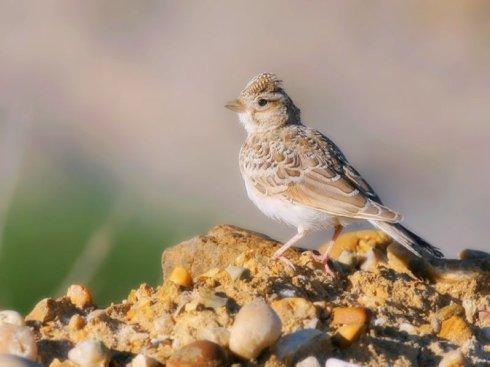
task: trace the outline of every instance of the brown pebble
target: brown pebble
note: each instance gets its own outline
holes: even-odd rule
[[[469,327],[466,322],[462,317],[458,316],[453,316],[448,319],[443,321],[442,320],[441,329],[438,336],[442,338],[450,341],[457,344],[462,345],[472,337],[472,333]]]
[[[93,300],[92,295],[88,288],[82,285],[74,284],[69,287],[67,291],[67,296],[74,305],[79,308],[83,309],[92,305],[93,305]]]
[[[174,268],[169,278],[170,281],[180,286],[187,287],[191,287],[193,284],[192,276],[191,275],[187,269],[182,267],[178,267]]]
[[[360,324],[362,325],[366,323],[368,319],[368,315],[365,308],[361,307],[335,307],[332,311],[333,316],[332,323],[334,325],[356,324]]]
[[[225,351],[218,344],[205,340],[201,340],[189,344],[176,351],[168,360],[166,364],[167,367],[220,367],[228,365],[228,359]]]
[[[76,331],[76,330],[80,330],[86,325],[86,321],[85,320],[81,315],[77,314],[76,314],[71,317],[68,325],[70,329]]]
[[[332,340],[336,344],[342,348],[348,347],[354,342],[359,339],[359,338],[364,331],[366,327],[362,324],[349,324],[340,327],[334,335]]]
[[[45,298],[40,301],[35,305],[33,309],[25,318],[26,321],[38,321],[44,323],[53,320],[55,316],[56,308],[56,300],[49,298]]]

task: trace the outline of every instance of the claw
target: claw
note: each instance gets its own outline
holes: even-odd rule
[[[296,269],[296,268],[292,262],[284,256],[282,255],[278,256],[273,256],[273,259],[282,262],[284,266],[294,272]]]
[[[327,251],[326,253],[322,255],[318,255],[312,252],[312,251],[308,251],[304,254],[309,254],[313,259],[315,261],[323,265],[325,273],[326,273],[334,277],[335,277],[335,273],[334,272],[331,268],[329,264],[329,257]]]

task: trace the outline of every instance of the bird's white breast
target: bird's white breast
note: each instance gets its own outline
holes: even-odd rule
[[[339,223],[339,218],[324,212],[300,205],[289,201],[279,195],[268,196],[258,192],[248,180],[244,177],[245,184],[248,196],[253,203],[266,215],[272,218],[297,228],[300,227],[307,230],[317,230],[329,228]]]

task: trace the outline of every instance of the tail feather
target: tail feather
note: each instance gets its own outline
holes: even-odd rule
[[[420,237],[399,223],[393,223],[370,220],[369,222],[376,227],[380,229],[409,250],[416,255],[422,257],[426,257],[426,256],[439,258],[443,258],[444,256],[438,248],[430,244]]]

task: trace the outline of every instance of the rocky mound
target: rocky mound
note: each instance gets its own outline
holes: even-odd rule
[[[214,366],[348,366],[347,362],[362,366],[490,366],[490,255],[475,251],[463,251],[461,260],[448,260],[429,263],[415,257],[381,233],[374,231],[350,232],[339,238],[332,251],[338,275],[334,278],[325,273],[309,252],[290,249],[286,254],[296,267],[293,271],[270,258],[279,243],[262,235],[230,226],[218,226],[204,234],[166,250],[161,258],[165,282],[155,288],[145,284],[129,293],[127,299],[103,309],[97,309],[88,289],[78,285],[71,286],[65,297],[41,300],[25,318],[11,311],[0,312],[0,352],[17,354],[28,359],[0,358],[0,366],[37,366],[32,360],[50,367],[132,366],[137,367],[165,365],[169,367]]]

